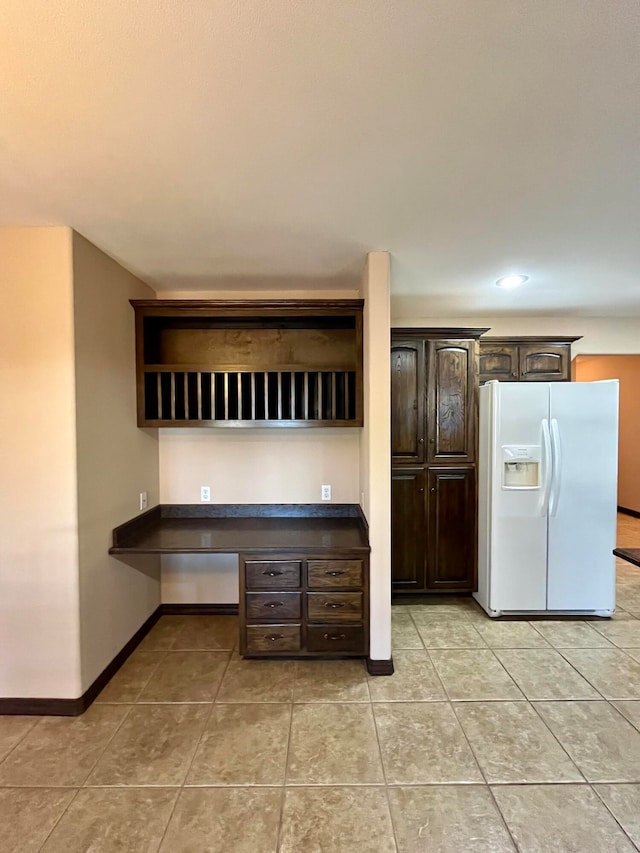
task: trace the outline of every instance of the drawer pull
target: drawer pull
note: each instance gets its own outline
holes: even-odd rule
[[[324,608],[335,609],[339,609],[345,607],[345,603],[341,602],[325,602],[324,606],[326,607]]]
[[[275,641],[274,642],[285,638],[283,634],[273,634],[269,635],[264,635],[264,639],[271,641]]]
[[[329,576],[336,577],[344,575],[346,573],[342,570],[337,570],[333,571],[326,571],[325,574]]]
[[[339,634],[334,634],[324,633],[324,639],[330,641],[338,641],[345,640],[347,636],[343,633]]]
[[[276,601],[278,602],[266,602],[262,605],[267,608],[275,608],[283,606],[282,602]]]
[[[283,573],[282,571],[274,570],[270,570],[268,571],[263,571],[262,574],[270,577],[274,577],[282,575]]]

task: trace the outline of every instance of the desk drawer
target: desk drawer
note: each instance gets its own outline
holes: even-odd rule
[[[298,652],[301,648],[301,625],[251,625],[246,627],[246,654],[277,652]]]
[[[335,625],[308,625],[307,630],[307,645],[309,652],[333,654],[365,654],[366,650],[364,631],[364,625],[351,625],[337,624]]]
[[[313,622],[357,622],[362,620],[362,604],[363,596],[361,592],[309,592],[307,598],[308,621]]]
[[[313,588],[344,588],[363,587],[363,560],[309,560],[307,564],[308,572],[308,587]]]
[[[301,616],[301,592],[250,592],[246,596],[246,616],[248,621],[268,621],[299,620]]]
[[[271,589],[296,588],[300,587],[301,571],[301,561],[245,561],[246,587],[252,589]]]

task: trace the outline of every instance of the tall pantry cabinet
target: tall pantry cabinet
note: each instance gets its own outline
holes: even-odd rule
[[[392,449],[392,583],[395,592],[464,592],[474,590],[476,581],[476,441],[478,369],[478,337],[488,329],[399,329],[392,329],[391,363]]]

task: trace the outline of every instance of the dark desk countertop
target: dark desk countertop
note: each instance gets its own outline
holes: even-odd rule
[[[640,566],[640,548],[616,548],[613,552],[616,556],[637,566]]]
[[[328,507],[317,505],[217,505],[206,507],[199,505],[162,505],[121,525],[113,531],[113,546],[108,550],[111,554],[257,553],[282,551],[312,553],[356,551],[368,553],[369,547],[366,524],[358,507],[353,505],[335,505]]]

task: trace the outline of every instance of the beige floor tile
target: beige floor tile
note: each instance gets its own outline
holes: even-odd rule
[[[376,787],[340,788],[290,788],[286,789],[279,853],[395,853],[396,849],[385,789]]]
[[[597,796],[587,785],[527,785],[523,786],[496,786],[493,790],[494,796],[521,853],[610,853],[633,853],[634,848]]]
[[[392,650],[401,649],[423,649],[423,644],[414,622],[409,613],[400,617],[394,617],[392,611]]]
[[[261,785],[275,786],[284,784],[292,705],[288,703],[242,704],[214,705],[186,781],[186,785],[226,785],[230,786]]]
[[[534,623],[535,629],[555,648],[573,647],[581,648],[611,647],[609,641],[593,628],[590,622],[582,621],[539,620]]]
[[[523,695],[491,650],[458,650],[432,651],[430,654],[439,676],[450,699],[455,700],[509,700],[524,699]]]
[[[619,647],[635,648],[640,650],[640,620],[629,620],[594,623],[595,629],[615,645]]]
[[[495,650],[497,657],[525,695],[529,700],[560,699],[601,699],[600,695],[556,650],[548,649],[511,649]]]
[[[480,782],[483,778],[449,702],[407,703],[374,704],[374,712],[387,783],[400,785]]]
[[[76,795],[76,791],[72,789],[21,788],[19,789],[0,789],[0,848],[3,853],[37,853],[57,821]]]
[[[175,632],[175,641],[172,648],[176,650],[232,650],[237,647],[238,639],[238,616],[222,616],[200,615],[189,618],[177,626]]]
[[[463,607],[454,607],[442,606],[438,607],[428,606],[409,607],[409,609],[413,620],[417,627],[454,623],[471,624],[471,620],[473,611],[469,608]]]
[[[168,651],[165,656],[140,694],[138,702],[210,702],[214,699],[229,661],[230,652],[221,651]]]
[[[286,779],[288,784],[299,785],[331,785],[378,784],[384,781],[379,748],[370,704],[334,704],[329,705],[311,704],[293,706],[293,712]]]
[[[155,652],[135,651],[108,683],[96,699],[96,703],[121,703],[130,704],[135,702],[165,656],[167,652]]]
[[[611,703],[620,713],[640,731],[640,700],[627,700],[623,701],[615,701]]]
[[[624,648],[623,651],[632,658],[636,661],[640,662],[640,649],[634,648]]]
[[[593,786],[634,844],[640,849],[640,785],[628,784],[609,785],[604,784]]]
[[[581,775],[530,705],[526,702],[482,703],[458,703],[454,709],[486,778],[489,783],[521,783],[582,781]]]
[[[92,786],[165,786],[182,785],[208,716],[211,705],[163,704],[159,705],[138,705],[134,707],[96,766],[87,783]]]
[[[437,853],[507,853],[516,849],[510,839],[509,834],[497,809],[488,788],[473,786],[442,786],[389,788],[389,798],[399,853],[423,853],[428,850]]]
[[[589,782],[640,782],[640,733],[616,710],[608,702],[596,701],[575,702],[541,702],[533,705]]]
[[[609,699],[640,699],[640,663],[635,661],[619,649],[563,649],[562,654],[602,695]]]
[[[285,702],[292,701],[295,676],[295,661],[287,660],[245,660],[233,655],[229,663],[216,697],[217,702],[245,703],[250,702]]]
[[[369,689],[372,701],[376,702],[397,701],[419,701],[442,700],[446,699],[445,693],[428,653],[424,650],[399,650],[393,654],[394,668],[393,675],[384,677],[374,676],[369,677]]]
[[[367,672],[362,660],[309,660],[296,662],[294,693],[294,702],[301,703],[320,702],[368,702]]]
[[[486,644],[474,626],[466,621],[448,621],[444,619],[440,619],[434,622],[418,622],[417,628],[425,648],[430,649],[463,649],[486,648]]]
[[[508,649],[548,647],[548,643],[537,630],[525,621],[501,622],[492,621],[487,623],[476,624],[475,627],[488,646],[495,649],[503,648]]]
[[[36,724],[38,721],[38,717],[24,716],[0,716],[0,763],[8,754]]]
[[[0,765],[0,785],[15,786],[79,786],[83,784],[98,759],[129,711],[129,706],[107,705],[94,705],[82,715],[77,717],[42,717],[38,722]]]
[[[178,789],[164,788],[143,788],[121,789],[100,788],[81,790],[53,831],[42,849],[42,853],[86,853],[90,851],[127,851],[143,853],[157,850],[162,838],[178,794]]]
[[[258,853],[276,853],[282,794],[282,788],[213,788],[195,789],[182,790],[160,850],[164,853]]]
[[[168,650],[173,648],[178,630],[189,620],[195,617],[174,615],[176,616],[162,616],[156,624],[138,646],[138,650],[143,651],[151,651]]]

